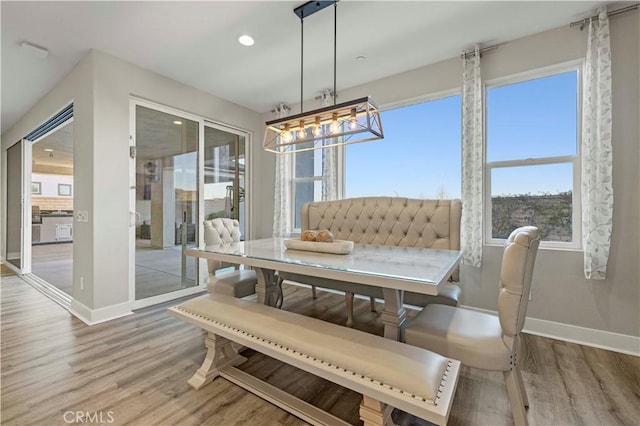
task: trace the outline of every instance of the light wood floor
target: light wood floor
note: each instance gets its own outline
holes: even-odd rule
[[[65,425],[65,413],[78,411],[113,419],[113,425],[299,425],[303,422],[223,379],[218,379],[199,391],[192,390],[186,382],[204,359],[203,332],[166,314],[166,308],[174,303],[145,309],[127,317],[88,327],[15,276],[6,276],[3,269],[1,288],[2,351],[1,372],[1,425]],[[640,362],[638,358],[539,337],[526,335],[524,340],[528,355],[523,365],[523,374],[531,404],[528,414],[531,425],[637,425],[640,418]],[[241,367],[357,425],[359,395],[248,350],[249,361]],[[501,374],[463,368],[450,419],[450,425],[510,425],[512,421]],[[342,296],[321,292],[314,302],[307,288],[287,286],[284,308],[340,324],[346,320]],[[356,300],[357,328],[382,335],[380,316],[368,312],[368,301]],[[394,420],[401,426],[428,424],[396,410]]]

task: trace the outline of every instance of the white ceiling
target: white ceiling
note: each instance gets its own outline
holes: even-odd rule
[[[84,2],[24,2],[1,1],[2,68],[2,132],[9,128],[63,77],[93,47],[173,79],[261,112],[267,111],[280,102],[294,103],[300,100],[300,22],[291,10],[305,1],[165,2],[88,1]],[[338,4],[337,86],[339,90],[453,57],[476,43],[492,45],[565,25],[591,15],[598,5],[613,3],[605,1],[443,1],[366,1],[344,0]],[[333,85],[333,10],[328,8],[305,20],[305,99],[312,98]],[[46,59],[37,58],[18,46],[24,41],[45,47],[50,51]],[[257,40],[253,47],[242,47],[236,40],[243,33],[251,34]],[[355,61],[358,55],[366,56],[365,61]]]

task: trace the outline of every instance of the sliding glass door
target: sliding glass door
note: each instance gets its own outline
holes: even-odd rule
[[[145,101],[131,99],[131,118],[130,231],[131,241],[130,296],[134,308],[144,307],[204,290],[209,279],[206,261],[185,254],[188,249],[202,245],[203,221],[219,217],[237,219],[240,223],[242,239],[245,237],[245,213],[246,209],[245,170],[248,133],[207,121],[203,118]]]
[[[241,133],[237,133],[225,128],[206,125],[204,132],[204,205],[205,219],[224,218],[238,219],[240,223],[241,239],[246,235],[244,231],[245,225],[244,217],[245,207],[245,166],[246,162],[245,147],[246,136]]]
[[[185,249],[196,246],[200,224],[199,208],[198,164],[199,154],[199,123],[178,115],[153,109],[140,105],[135,105],[135,140],[136,144],[135,171],[135,301],[162,295],[198,285],[197,259],[186,256]]]

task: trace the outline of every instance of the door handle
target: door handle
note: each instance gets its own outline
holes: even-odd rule
[[[141,214],[136,211],[130,211],[129,214],[129,226],[132,227],[136,226],[139,218],[141,221]]]

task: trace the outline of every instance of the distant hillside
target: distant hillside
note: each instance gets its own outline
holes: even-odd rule
[[[572,191],[551,195],[533,195],[529,194],[492,197],[493,237],[506,239],[512,230],[520,226],[533,225],[539,228],[542,240],[568,242],[572,241]]]

